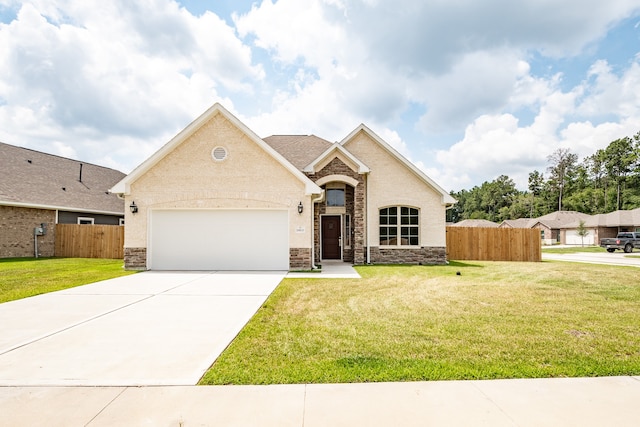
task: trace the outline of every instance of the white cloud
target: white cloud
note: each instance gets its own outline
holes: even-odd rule
[[[59,148],[73,145],[78,156],[97,163],[104,159],[125,170],[129,170],[144,158],[137,154],[145,151],[121,149],[126,144],[138,147],[153,143],[156,147],[214,102],[225,98],[227,105],[233,105],[222,93],[251,92],[253,83],[265,77],[261,66],[252,64],[251,50],[236,37],[234,29],[210,12],[196,18],[171,1],[155,0],[144,2],[117,1],[96,3],[79,0],[63,1],[25,1],[20,6],[17,18],[9,24],[0,24],[0,128],[3,141],[16,144],[28,144],[44,151],[68,152]]]
[[[640,114],[640,98],[637,91],[640,86],[640,58],[638,58],[620,75],[616,75],[606,60],[600,60],[593,64],[589,71],[589,77],[591,78],[588,97],[582,103],[578,111],[583,115],[599,116],[615,114],[625,118]]]
[[[533,123],[528,126],[521,126],[512,114],[482,115],[466,128],[464,138],[449,148],[438,152],[437,159],[442,170],[434,171],[446,184],[449,188],[460,189],[495,179],[498,175],[506,174],[513,178],[521,189],[526,189],[528,174],[535,169],[544,172],[547,166],[547,157],[558,147],[568,148],[582,159],[605,147],[612,141],[624,136],[630,136],[640,131],[640,111],[639,104],[640,84],[638,63],[634,63],[617,78],[606,64],[599,61],[591,69],[591,73],[598,77],[594,80],[587,80],[569,92],[563,92],[557,87],[556,76],[547,81],[525,77],[526,85],[520,85],[518,96],[525,103],[540,103]],[[605,121],[595,124],[588,120],[579,120],[576,115],[600,117],[607,112],[621,118],[617,121]]]
[[[619,0],[605,6],[596,0],[565,2],[561,4],[531,1],[513,6],[512,2],[499,0],[481,4],[466,0],[454,7],[448,3],[345,0],[341,1],[306,0],[282,0],[276,3],[265,1],[245,15],[237,15],[234,20],[242,37],[255,37],[255,44],[269,51],[282,66],[313,70],[314,77],[289,90],[278,90],[269,112],[261,115],[263,122],[286,125],[304,123],[316,132],[326,132],[332,135],[343,126],[328,123],[321,116],[335,113],[339,120],[364,121],[378,127],[390,127],[412,102],[425,106],[426,111],[418,126],[425,133],[461,129],[479,116],[526,108],[535,113],[547,96],[552,96],[538,118],[537,129],[545,125],[557,130],[567,111],[559,102],[572,102],[580,93],[559,97],[553,94],[563,75],[558,73],[548,80],[531,75],[526,59],[529,50],[534,49],[556,55],[575,53],[602,37],[610,26],[639,8],[633,1]]]
[[[425,132],[458,129],[480,114],[501,110],[508,102],[518,78],[522,73],[523,62],[511,51],[476,51],[462,56],[449,73],[427,77],[415,90],[411,91],[413,100],[430,106],[429,110],[420,120],[419,125]]]
[[[250,35],[255,36],[255,45],[271,52],[275,60],[289,64],[294,64],[302,60],[305,66],[314,67],[322,74],[327,68],[332,69],[334,64],[334,59],[339,61],[349,55],[348,50],[352,48],[352,43],[348,42],[345,29],[344,22],[331,22],[326,18],[327,4],[336,4],[330,1],[316,0],[281,0],[274,3],[270,0],[265,0],[258,6],[254,6],[250,12],[244,15],[234,15],[234,20],[241,38]]]
[[[261,136],[280,133],[313,133],[330,140],[340,140],[362,121],[447,188],[458,189],[505,173],[519,181],[535,168],[545,170],[546,157],[556,146],[567,146],[584,155],[618,137],[638,132],[640,111],[640,68],[638,57],[622,68],[596,60],[582,83],[564,90],[562,69],[550,76],[534,74],[531,57],[577,55],[601,41],[609,28],[640,11],[637,0],[510,1],[504,0],[444,2],[440,1],[344,0],[262,0],[244,14],[234,14],[232,26],[210,11],[195,17],[172,0],[88,2],[84,0],[0,0],[0,4],[20,10],[17,20],[0,26],[0,139],[5,142],[59,150],[73,148],[78,157],[128,171],[214,102],[219,100]],[[447,132],[462,134],[451,147],[435,149],[421,145]],[[423,117],[405,117],[411,108]]]

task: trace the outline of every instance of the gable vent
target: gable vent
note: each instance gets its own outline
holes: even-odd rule
[[[226,159],[228,155],[227,151],[224,147],[218,146],[219,147],[215,147],[212,151],[212,158],[217,161],[222,161]]]

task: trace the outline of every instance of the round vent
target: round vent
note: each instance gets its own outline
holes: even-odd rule
[[[222,161],[226,159],[228,154],[226,149],[224,147],[218,146],[219,147],[215,147],[212,151],[212,158],[217,161]]]

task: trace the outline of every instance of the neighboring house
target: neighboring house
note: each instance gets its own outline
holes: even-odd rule
[[[446,262],[445,211],[456,202],[452,197],[367,127],[362,124],[340,142],[332,143],[315,136],[274,136],[262,139],[219,104],[215,104],[109,191],[125,196],[127,208],[125,235],[125,267],[131,269],[234,270],[238,269],[263,270],[310,269],[324,260],[341,260],[355,264],[376,263],[442,264]]]
[[[556,211],[535,219],[530,228],[536,228],[540,230],[542,244],[547,245],[551,245],[559,243],[566,244],[566,233],[560,231],[568,224],[573,223],[588,219],[590,215],[574,211]],[[570,238],[576,237],[569,233]]]
[[[467,219],[456,223],[450,224],[448,226],[457,227],[464,227],[485,228],[495,228],[499,227],[499,224],[488,220],[482,219]]]
[[[535,224],[536,220],[529,218],[520,218],[513,220],[505,220],[499,224],[499,228],[531,228],[531,226]]]
[[[599,244],[600,240],[604,238],[615,237],[619,232],[632,231],[640,231],[640,208],[632,210],[620,210],[605,214],[597,214],[584,219],[584,226],[589,233],[584,237],[584,245]],[[567,244],[582,244],[583,240],[578,234],[579,220],[564,225],[562,232],[565,237],[563,241]]]
[[[542,243],[546,245],[560,244],[577,245],[583,244],[588,245],[597,244],[603,238],[616,236],[619,231],[640,231],[640,208],[633,210],[623,210],[612,212],[607,214],[591,215],[573,211],[557,211],[534,219],[528,218],[513,220],[504,220],[499,227],[520,228],[536,228],[540,230]],[[578,234],[580,221],[584,221],[584,226],[588,233],[583,237]]]
[[[498,226],[501,228],[536,228],[540,230],[541,236],[541,241],[543,245],[551,245],[559,243],[565,244],[565,233],[561,230],[568,224],[577,222],[581,219],[585,220],[590,217],[588,214],[572,211],[558,211],[536,218],[522,218],[514,220],[505,220]]]
[[[54,256],[55,224],[59,223],[88,224],[122,224],[124,216],[124,201],[107,191],[126,175],[115,170],[91,164],[6,144],[0,142],[0,258],[9,257],[26,257],[35,256],[36,241],[38,246],[38,256]]]

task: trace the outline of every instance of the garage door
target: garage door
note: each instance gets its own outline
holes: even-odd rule
[[[581,245],[583,242],[583,238],[577,234],[577,230],[567,230],[566,235],[566,244],[571,245]],[[593,232],[594,231],[590,230],[588,235],[584,236],[584,245],[594,245],[594,237]]]
[[[157,210],[151,212],[150,225],[150,268],[157,270],[289,270],[289,247],[288,212],[275,210]]]

